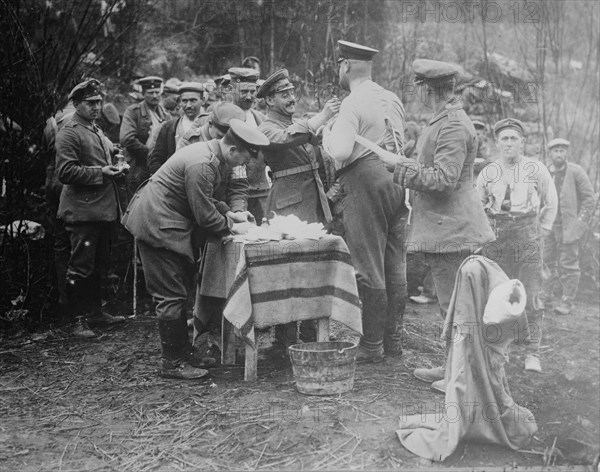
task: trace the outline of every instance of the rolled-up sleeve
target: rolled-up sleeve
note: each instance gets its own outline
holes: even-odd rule
[[[550,173],[544,164],[539,163],[539,171],[538,182],[540,202],[540,216],[539,214],[540,226],[544,229],[549,231],[551,230],[558,211],[558,198],[555,185]]]

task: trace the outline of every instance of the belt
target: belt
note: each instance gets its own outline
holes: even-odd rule
[[[537,213],[529,213],[525,214],[493,214],[489,215],[496,220],[507,221],[517,221],[535,218],[537,217]]]
[[[274,172],[272,173],[273,179],[283,178],[284,177],[293,175],[318,169],[319,167],[317,163],[312,164],[308,164],[280,171]]]
[[[306,172],[312,171],[318,191],[318,195],[321,206],[326,222],[332,221],[332,216],[322,182],[318,173],[319,166],[317,162],[313,162],[313,163],[300,166],[276,172],[273,173],[273,180],[284,177]]]

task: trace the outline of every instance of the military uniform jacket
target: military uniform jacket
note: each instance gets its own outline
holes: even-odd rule
[[[561,213],[563,242],[567,244],[575,242],[582,237],[586,230],[588,221],[594,209],[595,199],[592,185],[589,178],[581,166],[567,161],[565,173],[560,191],[559,200],[559,208]],[[552,165],[549,170],[553,176],[556,172]]]
[[[249,197],[259,197],[268,195],[270,184],[266,175],[266,165],[264,159],[264,154],[260,152],[258,159],[252,159],[247,163],[246,168],[249,185]],[[253,109],[249,109],[259,127],[265,119],[265,116],[260,112]]]
[[[101,168],[111,164],[111,143],[97,126],[85,120],[75,113],[70,120],[61,128],[56,137],[56,170],[59,180],[64,186],[61,193],[58,212],[57,216],[67,223],[90,222],[112,222],[117,220],[119,213],[115,182],[104,178]]]
[[[431,119],[428,126],[424,128],[417,144],[417,157],[416,162],[405,160],[395,168],[394,180],[405,188],[410,189],[412,212],[407,241],[407,251],[412,252],[428,252],[445,253],[456,252],[462,249],[473,249],[495,239],[474,185],[473,166],[477,151],[477,139],[473,124],[462,108],[461,101],[451,100],[442,111]]]
[[[123,118],[120,131],[120,143],[125,148],[126,154],[134,160],[138,166],[146,168],[149,150],[146,144],[152,124],[150,115],[150,111],[146,102],[141,102],[130,106],[126,109]],[[163,107],[159,104],[157,111],[158,116],[163,122],[166,118],[167,114]]]
[[[228,233],[228,219],[218,210],[213,199],[213,192],[221,183],[223,176],[230,168],[221,155],[217,139],[209,142],[192,144],[176,152],[135,194],[121,221],[134,237],[154,247],[167,249],[187,257],[190,261],[194,261],[192,238],[192,230],[196,224],[200,230],[219,235]]]
[[[271,145],[263,149],[266,163],[275,174],[301,167],[309,167],[304,171],[274,179],[267,202],[267,214],[272,211],[279,215],[293,214],[302,220],[309,223],[316,222],[324,222],[324,214],[319,196],[319,189],[313,169],[319,167],[314,147],[312,142],[315,138],[308,126],[307,120],[302,120],[294,123],[290,117],[270,110],[266,120],[258,127],[269,140]]]

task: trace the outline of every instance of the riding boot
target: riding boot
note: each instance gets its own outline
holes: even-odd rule
[[[386,324],[384,340],[384,350],[386,355],[391,355],[400,356],[402,353],[403,329],[403,320],[406,304],[406,286],[399,284],[390,284],[386,290],[388,303],[387,308]]]
[[[383,341],[387,312],[387,302],[386,291],[381,289],[372,289],[358,282],[358,287],[359,295],[362,302],[362,319],[363,335],[360,340],[359,346],[356,358],[356,362],[381,362],[384,358]]]
[[[189,344],[189,339],[186,326],[182,317],[172,320],[158,320],[159,333],[161,342],[162,360],[161,377],[189,380],[192,379],[198,379],[206,376],[209,372],[200,368],[193,367],[187,360],[188,356],[185,352]]]

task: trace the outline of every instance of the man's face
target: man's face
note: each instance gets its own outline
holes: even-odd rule
[[[511,163],[516,161],[521,154],[524,144],[524,140],[520,133],[516,130],[507,128],[501,131],[497,136],[496,141],[500,154],[505,161]]]
[[[89,121],[93,121],[99,118],[101,112],[102,104],[102,100],[84,100],[75,105],[75,108],[78,114],[83,118]]]
[[[231,146],[227,156],[225,156],[227,163],[232,167],[246,164],[251,158],[254,158],[254,154],[246,148],[239,146]]]
[[[212,122],[209,122],[208,132],[212,139],[221,139],[226,133],[221,130],[215,126],[214,126]]]
[[[180,97],[180,105],[185,115],[191,120],[195,119],[200,113],[202,104],[202,98],[200,93],[196,92],[183,92]]]
[[[350,90],[349,85],[349,81],[347,73],[348,71],[349,61],[346,59],[341,59],[338,63],[338,74],[339,84],[343,89],[348,91]]]
[[[256,99],[256,93],[257,89],[256,84],[252,83],[247,83],[241,82],[233,85],[233,103],[241,108],[245,111],[251,108],[254,103]]]
[[[565,164],[568,158],[568,147],[560,145],[552,148],[549,153],[554,165],[558,168],[562,168]]]
[[[160,88],[155,88],[151,89],[147,89],[143,91],[144,100],[147,104],[148,105],[152,107],[158,106],[160,102],[161,96],[161,92]]]
[[[477,137],[480,143],[486,140],[486,130],[483,128],[478,127],[476,130]]]
[[[267,101],[269,108],[283,115],[292,116],[296,110],[295,106],[296,102],[295,97],[295,93],[293,89],[292,89],[281,92],[275,93],[272,97],[268,97]]]

